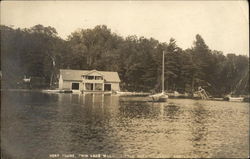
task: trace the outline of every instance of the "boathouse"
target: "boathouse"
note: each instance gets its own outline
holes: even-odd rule
[[[59,89],[61,90],[84,91],[88,92],[89,91],[120,91],[120,85],[119,87],[120,79],[117,72],[100,71],[94,70],[76,70],[64,69],[60,69],[59,84]]]

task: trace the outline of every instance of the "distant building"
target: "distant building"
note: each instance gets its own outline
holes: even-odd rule
[[[45,78],[44,77],[34,76],[30,76],[29,78],[25,76],[24,77],[21,83],[19,82],[18,81],[18,85],[20,85],[20,87],[25,88],[32,89],[30,88],[34,89],[39,88],[41,89],[42,88],[46,88],[47,85],[46,84]]]
[[[117,72],[98,71],[96,70],[78,70],[62,69],[60,70],[59,83],[59,89],[62,90],[83,91],[120,91],[120,85],[119,87],[120,79]]]

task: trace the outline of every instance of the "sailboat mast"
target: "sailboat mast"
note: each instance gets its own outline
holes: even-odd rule
[[[164,57],[165,52],[163,51],[162,65],[162,94],[164,91],[164,69],[165,65],[164,64],[164,59],[165,55]]]

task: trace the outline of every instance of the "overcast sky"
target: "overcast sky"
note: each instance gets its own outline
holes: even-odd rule
[[[131,35],[143,36],[148,38],[152,37],[162,42],[168,42],[171,37],[175,38],[179,46],[184,49],[192,47],[196,34],[200,34],[204,39],[210,49],[222,51],[226,54],[233,53],[244,55],[249,55],[249,33],[248,29],[249,25],[248,6],[247,1],[242,1],[236,0],[234,1],[133,1],[93,1],[95,2],[87,1],[37,1],[15,1],[1,2],[1,24],[9,26],[14,26],[14,28],[27,28],[38,24],[55,27],[58,33],[62,38],[66,39],[69,34],[79,28],[92,28],[98,25],[106,25],[114,32],[124,37]]]

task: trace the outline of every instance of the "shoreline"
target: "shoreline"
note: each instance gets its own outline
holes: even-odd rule
[[[64,92],[60,90],[56,89],[20,89],[0,89],[1,92],[5,91],[10,92],[35,92],[48,93],[61,94],[59,93],[68,94],[82,94],[80,91],[79,93],[73,92]],[[118,95],[118,96],[127,98],[132,97],[146,97],[151,93],[145,92],[125,92],[121,93],[108,93],[111,94]],[[169,95],[169,99],[185,99],[200,100],[204,100],[196,97],[186,96],[173,96]],[[229,101],[230,102],[250,102],[250,98],[249,95],[241,95],[243,96],[239,96],[243,98],[243,100],[241,101]],[[227,101],[225,98],[210,98],[208,99],[205,100],[211,101]],[[95,93],[103,94],[107,94],[107,92],[84,92],[87,94],[97,94]]]

